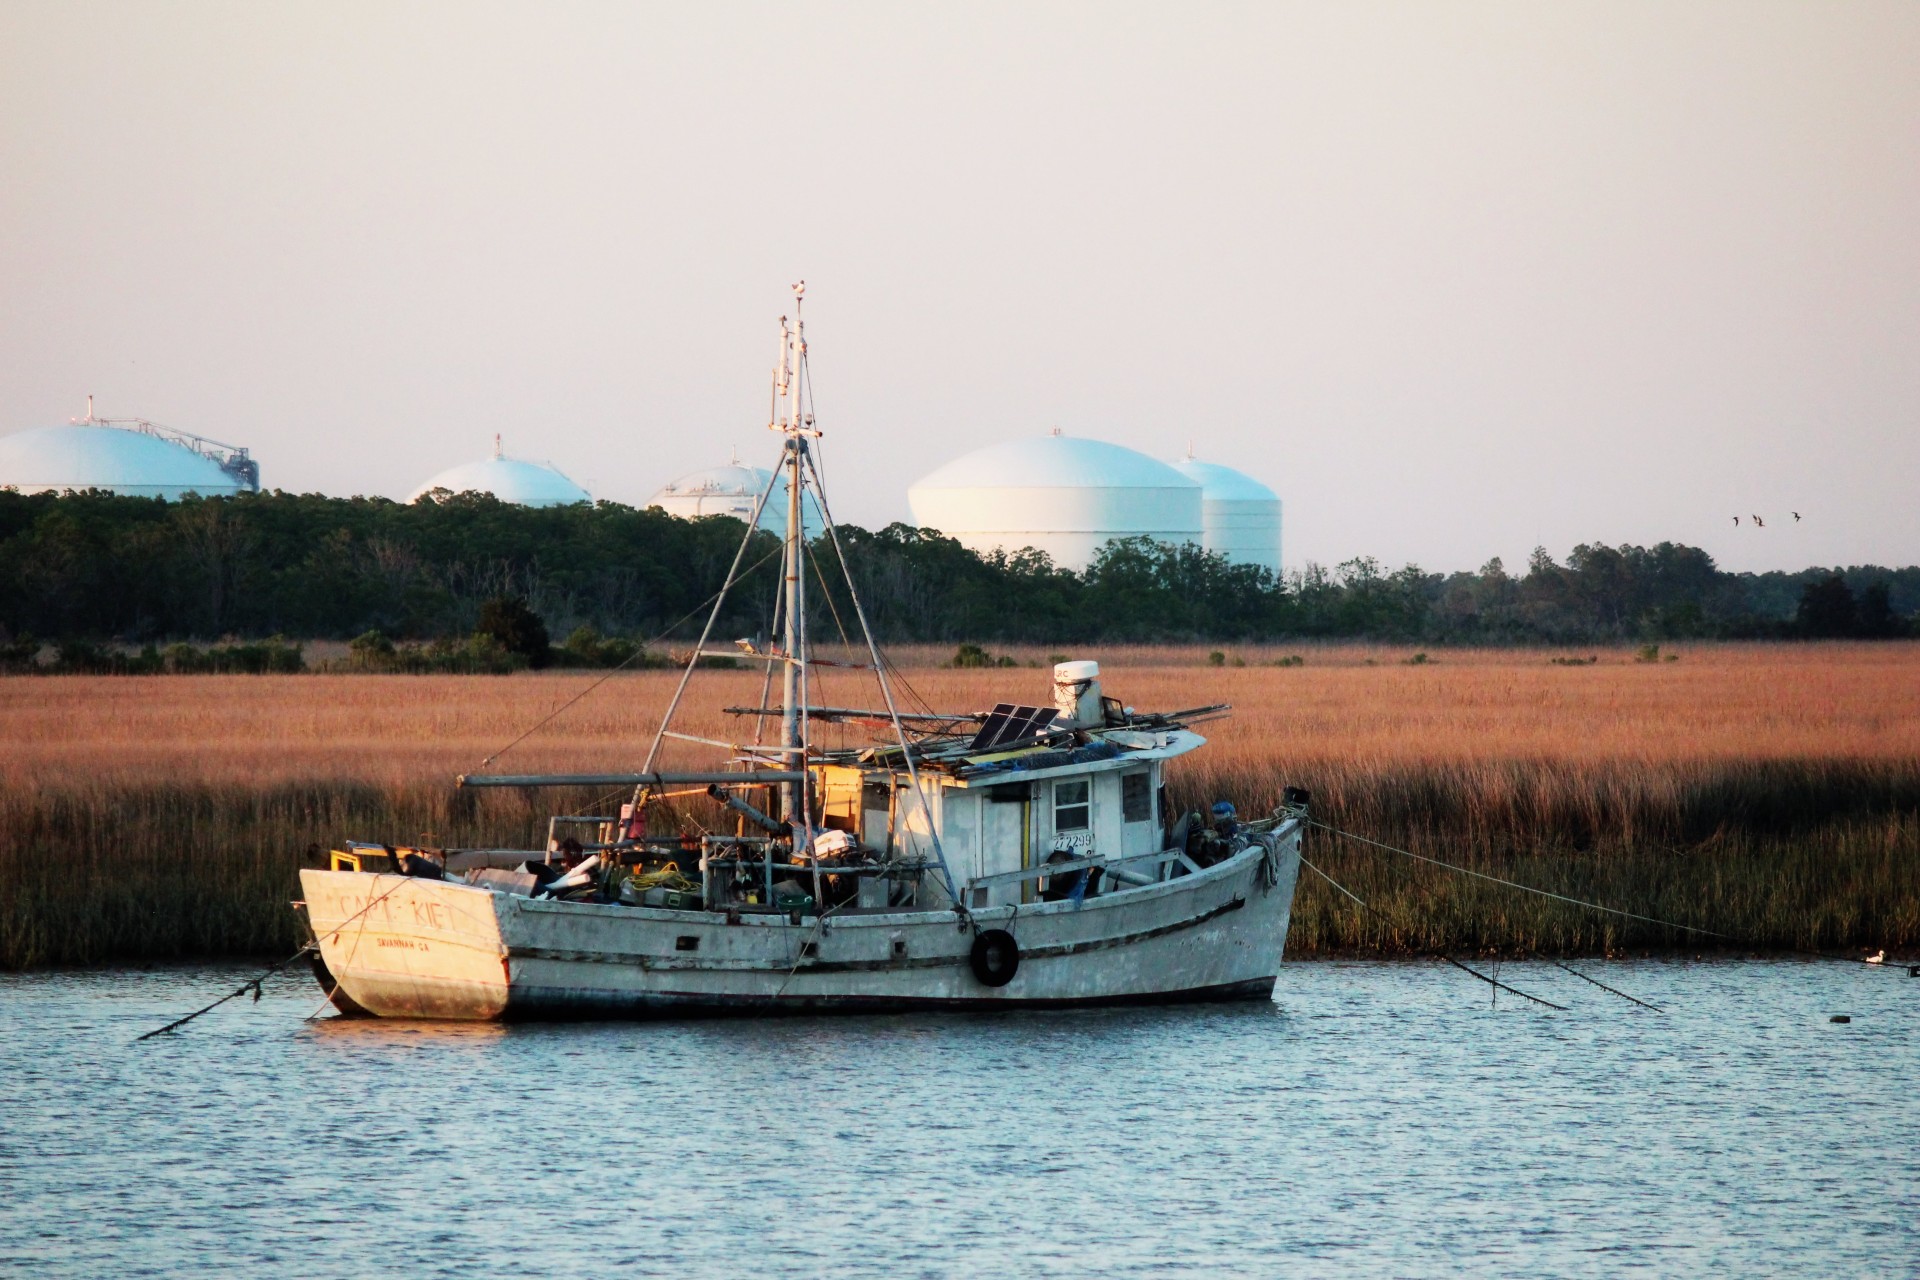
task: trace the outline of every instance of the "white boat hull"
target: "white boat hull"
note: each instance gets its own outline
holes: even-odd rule
[[[1290,821],[1276,833],[1271,853],[1257,845],[1201,872],[1086,900],[980,909],[966,921],[951,913],[838,913],[794,923],[784,915],[714,913],[530,899],[455,882],[345,871],[302,871],[306,905],[336,1005],[382,1017],[472,1019],[615,1017],[996,1008],[1270,998],[1278,972],[1298,873],[1300,825]],[[975,972],[971,955],[978,932],[1003,929],[1018,943],[1019,963],[1005,985],[987,985]]]

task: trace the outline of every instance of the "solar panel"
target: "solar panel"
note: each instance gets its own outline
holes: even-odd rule
[[[1044,731],[1059,713],[1054,709],[1002,703],[995,706],[972,741],[970,751],[977,752],[1034,737]]]

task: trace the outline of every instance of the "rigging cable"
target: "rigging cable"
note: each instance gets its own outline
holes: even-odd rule
[[[972,917],[959,895],[940,840],[930,801],[925,792],[886,671],[861,601],[825,495],[825,485],[810,453],[803,456],[812,475],[826,530],[848,586],[850,600],[863,634],[885,705],[901,748],[905,767],[915,795],[927,817],[927,834],[954,910],[964,927],[972,923]]]
[[[879,661],[912,703],[917,704],[923,713],[936,714],[932,705],[918,691],[888,653],[880,651]],[[823,468],[823,441],[817,439],[811,454],[812,468],[821,493],[825,491]],[[840,553],[842,571],[852,592],[852,575],[843,553]],[[812,380],[809,372],[806,379],[810,401],[811,397]],[[835,541],[836,553],[840,551],[836,537]],[[863,614],[861,620],[864,627],[865,619]]]
[[[649,647],[664,640],[683,624],[725,594],[728,588],[724,584],[720,591],[704,600],[653,638],[636,648],[634,653],[590,683],[545,717],[507,744],[481,760],[480,765],[490,764],[531,736],[647,652]],[[755,571],[778,553],[777,549],[749,567],[739,576],[743,577]],[[693,661],[698,662],[697,651]]]
[[[648,751],[642,772],[651,772],[667,728],[700,661],[700,654],[710,638],[726,596],[741,575],[740,566],[749,544],[758,530],[758,522],[780,474],[775,470],[770,476],[766,488],[759,496],[748,518],[745,532],[721,587],[711,599],[713,606]],[[784,542],[777,550],[783,554],[786,548]],[[771,552],[760,563],[773,557]]]

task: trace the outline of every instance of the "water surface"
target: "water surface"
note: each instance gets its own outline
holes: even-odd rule
[[[251,977],[245,966],[0,976],[0,1275],[77,1276],[772,1276],[1793,1274],[1901,1276],[1920,1273],[1920,979],[1831,962],[1649,962],[1589,964],[1589,972],[1668,1011],[1642,1011],[1545,964],[1506,964],[1502,978],[1571,1007],[1564,1014],[1522,1004],[1446,967],[1418,962],[1290,964],[1274,1005],[1029,1014],[498,1027],[307,1020],[320,998],[306,975],[272,981],[262,1002],[233,1002],[178,1033],[136,1045],[132,1039]]]

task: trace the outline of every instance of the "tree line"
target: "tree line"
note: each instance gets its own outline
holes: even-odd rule
[[[449,647],[515,601],[576,653],[631,652],[608,643],[692,637],[740,542],[743,526],[726,516],[691,521],[609,502],[530,510],[474,493],[412,502],[272,493],[173,502],[102,494],[0,494],[0,647],[16,657],[43,642],[148,645],[219,638],[361,639],[368,661],[384,660],[381,645]],[[1110,543],[1086,571],[1063,570],[1038,551],[977,554],[936,532],[898,523],[879,530],[839,529],[862,603],[883,641],[1053,643],[1374,639],[1442,644],[1554,644],[1722,638],[1875,638],[1913,634],[1920,603],[1920,567],[1853,566],[1758,574],[1724,572],[1698,547],[1579,545],[1562,562],[1537,549],[1521,573],[1494,559],[1475,572],[1433,573],[1411,564],[1392,570],[1367,556],[1280,576],[1189,547],[1132,539]],[[722,637],[759,636],[772,630],[779,540],[756,532],[743,557],[744,578],[718,623]],[[852,605],[829,543],[819,542],[810,621],[818,637],[857,636]]]

